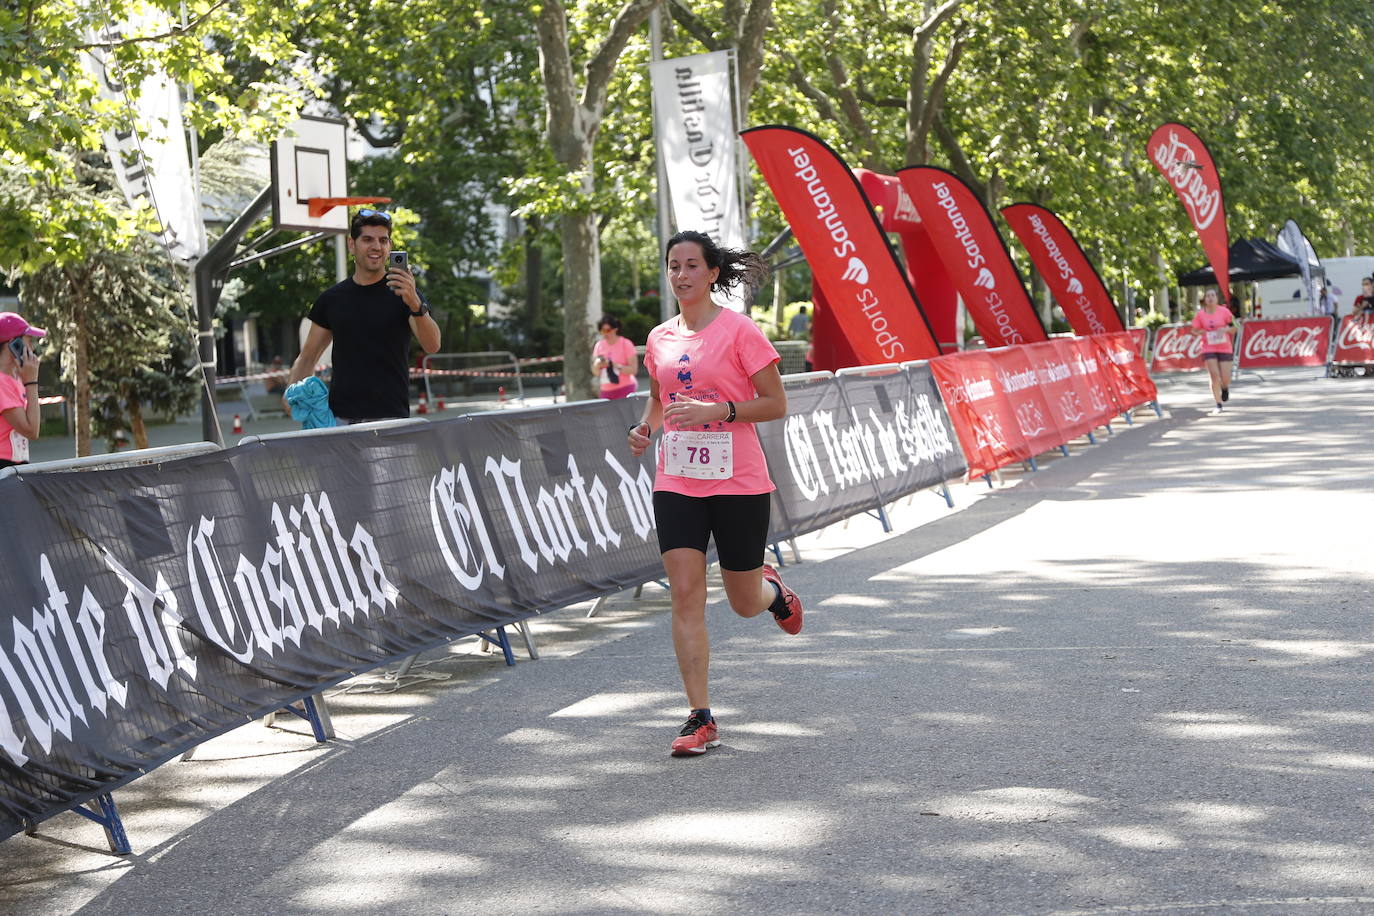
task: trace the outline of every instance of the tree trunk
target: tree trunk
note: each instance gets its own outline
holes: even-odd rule
[[[594,380],[585,369],[590,365],[595,324],[601,310],[601,292],[598,237],[596,216],[594,212],[564,214],[561,221],[561,246],[564,265],[564,374],[569,401],[595,398]]]
[[[127,398],[127,411],[135,448],[140,449],[145,449],[149,447],[149,442],[146,427],[142,413],[141,403],[136,393],[130,393]]]

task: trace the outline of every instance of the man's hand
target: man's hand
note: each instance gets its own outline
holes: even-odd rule
[[[392,267],[386,271],[386,285],[402,299],[411,312],[418,311],[421,307],[422,303],[417,291],[414,276],[408,270]]]

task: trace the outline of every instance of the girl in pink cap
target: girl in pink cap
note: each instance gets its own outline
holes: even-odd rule
[[[29,459],[29,441],[39,438],[40,414],[38,383],[39,361],[32,348],[32,339],[46,336],[46,331],[32,326],[17,313],[0,313],[0,468],[27,463]]]

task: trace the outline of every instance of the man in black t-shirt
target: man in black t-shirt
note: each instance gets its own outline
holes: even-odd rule
[[[355,261],[355,274],[320,294],[308,316],[313,324],[288,379],[288,385],[309,376],[326,348],[333,342],[333,369],[329,405],[337,420],[349,422],[408,417],[410,413],[408,359],[410,338],[413,333],[428,354],[439,350],[441,332],[409,271],[389,266],[391,247],[391,215],[383,211],[362,209],[352,218],[347,246]]]

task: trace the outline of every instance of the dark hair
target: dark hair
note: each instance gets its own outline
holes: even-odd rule
[[[350,237],[356,241],[360,234],[363,227],[369,226],[387,228],[389,235],[392,225],[392,219],[390,214],[386,212],[364,208],[356,213],[353,217],[350,224]]]
[[[598,330],[603,326],[607,326],[619,332],[622,326],[621,320],[616,316],[608,314],[604,314],[599,319],[596,326]]]
[[[718,276],[711,288],[715,291],[723,291],[742,283],[745,288],[745,301],[752,300],[754,295],[767,277],[769,268],[759,255],[750,251],[719,247],[706,233],[690,230],[683,230],[670,237],[665,248],[665,264],[669,253],[675,245],[684,242],[693,242],[700,245],[707,267],[720,269]]]
[[[1374,277],[1363,277],[1361,280],[1362,283],[1367,282],[1374,283]]]

